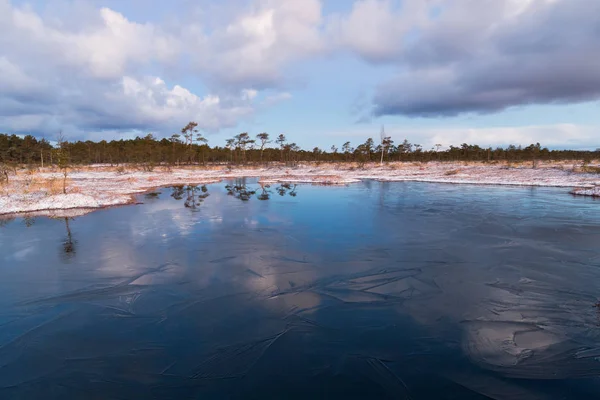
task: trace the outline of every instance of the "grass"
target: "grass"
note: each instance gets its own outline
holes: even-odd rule
[[[37,177],[39,178],[33,178],[30,182],[25,181],[24,193],[31,193],[42,192],[47,194],[45,195],[57,195],[63,193],[63,178],[48,178],[46,179]],[[78,187],[72,186],[72,181],[69,179],[67,179],[66,184],[67,193],[79,193],[80,191]]]
[[[64,180],[62,176],[58,177],[48,177],[43,175],[38,168],[27,168],[16,171],[15,175],[15,179],[12,179],[7,182],[0,182],[2,188],[5,195],[21,193],[24,194],[32,194],[39,193],[48,196],[58,195],[63,193],[63,188]],[[71,179],[67,179],[65,184],[67,193],[79,193],[81,189],[73,185]],[[44,172],[50,172],[57,173],[57,170],[53,168],[44,168]]]
[[[596,166],[582,166],[581,169],[582,172],[596,174],[600,174],[600,167]]]

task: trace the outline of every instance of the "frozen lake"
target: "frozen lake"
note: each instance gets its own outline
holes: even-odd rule
[[[265,189],[251,179],[196,187],[165,188],[139,198],[145,204],[101,210],[75,219],[22,218],[0,221],[0,397],[4,399],[243,398],[538,399],[586,399],[600,397],[600,310],[595,305],[600,297],[600,201],[566,195],[564,189],[503,187],[366,181],[344,187],[289,186],[275,185]]]

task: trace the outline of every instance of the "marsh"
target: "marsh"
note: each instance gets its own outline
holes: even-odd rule
[[[594,398],[600,395],[600,316],[595,306],[600,296],[600,201],[566,195],[562,189],[364,181],[346,186],[262,185],[250,178],[199,186],[166,187],[138,197],[140,205],[104,209],[76,218],[13,218],[0,225],[0,396],[7,399],[122,398],[298,398],[513,399]]]

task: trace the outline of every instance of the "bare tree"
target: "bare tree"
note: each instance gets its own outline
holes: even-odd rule
[[[0,161],[0,182],[4,181],[8,183],[9,181],[9,174],[11,173],[12,169],[7,163],[1,160]]]
[[[40,146],[40,151],[41,167],[43,170],[44,166],[43,147],[44,146]],[[41,143],[43,144],[45,140],[43,135],[42,138]]]
[[[66,183],[68,175],[69,169],[69,161],[68,147],[67,149],[68,144],[64,138],[62,131],[60,131],[57,138],[58,149],[57,150],[57,163],[59,168],[62,172],[63,176],[63,194],[66,194]]]
[[[391,137],[386,135],[385,132],[384,127],[382,126],[380,134],[381,142],[380,146],[381,148],[381,157],[380,164],[383,164],[384,156],[384,155],[389,149],[393,143]]]

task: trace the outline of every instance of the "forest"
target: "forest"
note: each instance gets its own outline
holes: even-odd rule
[[[47,139],[39,139],[31,135],[0,134],[0,164],[6,166],[49,165],[68,164],[72,165],[103,164],[114,165],[136,163],[148,165],[223,164],[249,164],[279,162],[292,165],[298,162],[378,162],[401,161],[426,162],[431,161],[477,161],[492,162],[496,161],[577,160],[589,161],[600,158],[600,148],[593,151],[567,150],[551,150],[536,143],[525,147],[512,145],[505,147],[488,148],[466,143],[444,149],[440,144],[428,149],[405,140],[397,144],[388,136],[382,135],[377,141],[370,137],[363,143],[347,142],[333,145],[327,149],[316,147],[312,149],[302,149],[283,134],[276,136],[261,132],[255,136],[243,132],[227,140],[223,146],[210,146],[207,139],[197,131],[197,123],[191,122],[178,134],[160,139],[151,134],[133,139],[105,141],[65,141],[60,134],[54,147]]]

